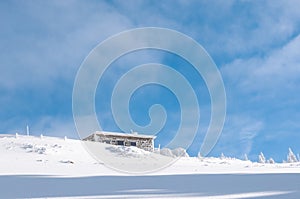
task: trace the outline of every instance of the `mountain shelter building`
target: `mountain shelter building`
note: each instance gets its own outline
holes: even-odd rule
[[[126,146],[134,146],[142,149],[148,151],[154,151],[154,140],[157,136],[138,134],[137,132],[129,133],[131,134],[126,133],[112,132],[101,131],[97,131],[95,132],[89,136],[83,139],[85,141],[93,141],[98,142],[115,145]]]

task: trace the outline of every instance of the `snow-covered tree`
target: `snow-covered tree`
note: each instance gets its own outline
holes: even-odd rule
[[[188,154],[184,148],[177,148],[172,150],[172,154],[176,157],[189,157],[189,155]]]
[[[244,154],[244,160],[247,161],[249,160],[247,154]]]
[[[168,148],[164,148],[160,150],[160,154],[166,156],[170,157],[174,157],[172,151]]]
[[[272,158],[271,157],[268,161],[268,163],[273,164],[275,163],[274,159]]]
[[[19,136],[19,134],[17,132],[15,135],[15,138],[18,138]]]
[[[300,154],[298,152],[297,156],[299,162],[300,160]]]
[[[200,160],[201,159],[203,158],[200,152],[198,152],[197,156]]]
[[[42,138],[44,137],[42,133],[40,136],[41,139],[44,139]]]
[[[290,163],[298,162],[297,158],[291,149],[292,148],[289,148],[289,152],[287,156],[287,162]]]
[[[29,126],[27,124],[26,129],[27,136],[29,136],[30,132],[29,130]]]
[[[261,152],[258,157],[258,162],[261,163],[266,163],[266,160],[263,153]]]
[[[220,159],[225,159],[226,158],[224,154],[222,153],[221,152]]]

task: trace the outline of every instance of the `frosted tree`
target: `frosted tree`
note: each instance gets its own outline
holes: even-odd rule
[[[222,153],[221,152],[220,159],[225,159],[226,158],[224,154]]]
[[[275,162],[273,158],[270,158],[268,161],[268,163],[273,164],[275,164]]]
[[[299,162],[300,160],[300,154],[298,152],[297,156]]]
[[[263,153],[261,152],[258,157],[258,162],[261,163],[266,163],[266,160]]]
[[[29,126],[27,124],[26,129],[27,135],[28,137],[30,133],[29,132]]]
[[[249,160],[247,154],[244,154],[244,160],[247,161]]]
[[[172,154],[176,157],[189,157],[189,156],[186,151],[185,149],[180,147],[181,148],[177,148],[172,150]]]
[[[199,151],[197,156],[200,160],[201,159],[203,158],[200,152]]]
[[[289,148],[289,152],[287,156],[287,162],[290,163],[298,162],[297,158],[291,149],[292,148]]]
[[[167,148],[164,148],[160,150],[160,154],[166,156],[170,157],[174,157],[173,153],[172,153],[171,149]]]

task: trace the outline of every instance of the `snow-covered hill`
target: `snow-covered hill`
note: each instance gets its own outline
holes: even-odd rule
[[[164,198],[168,197],[173,198],[177,197],[182,198],[246,198],[255,197],[300,198],[300,163],[262,164],[230,158],[207,158],[183,157],[170,166],[153,173],[134,175],[126,173],[120,173],[105,166],[105,164],[94,159],[85,149],[84,145],[78,140],[60,138],[7,135],[0,135],[0,198],[33,198],[56,197],[61,198],[65,197],[94,198]],[[161,155],[144,151],[133,147],[129,148],[98,143],[97,147],[102,152],[118,158],[121,162],[133,158],[143,158],[145,166],[146,157],[155,158]],[[171,158],[165,156],[162,158]]]

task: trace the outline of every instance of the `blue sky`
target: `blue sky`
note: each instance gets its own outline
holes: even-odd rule
[[[161,2],[147,1],[0,1],[0,50],[0,64],[1,68],[0,79],[0,133],[25,133],[27,124],[30,125],[32,133],[59,136],[78,137],[72,117],[72,90],[77,71],[86,56],[97,44],[112,35],[133,28],[151,26],[169,28],[179,31],[193,38],[205,48],[219,68],[223,78],[227,95],[227,117],[221,137],[210,155],[217,156],[222,153],[229,156],[242,157],[245,153],[254,161],[261,150],[267,157],[272,157],[277,161],[284,160],[290,146],[296,153],[300,153],[300,94],[299,90],[300,80],[300,15],[298,1],[230,1],[165,1]],[[109,109],[111,88],[121,74],[123,69],[149,62],[157,62],[170,65],[190,79],[192,86],[201,90],[197,95],[200,102],[201,115],[200,130],[189,150],[194,156],[198,151],[210,118],[210,102],[208,92],[202,79],[181,59],[168,53],[148,50],[127,55],[116,61],[107,72],[107,76],[99,83],[96,107],[99,121],[105,129],[114,131],[118,130],[113,120]],[[162,103],[168,112],[168,119],[163,132],[175,132],[178,125],[178,103],[170,91],[158,86],[150,85],[137,91],[132,98],[131,111],[133,119],[140,125],[146,125],[149,119],[146,113],[152,103]],[[166,140],[161,138],[159,141],[163,144]]]

